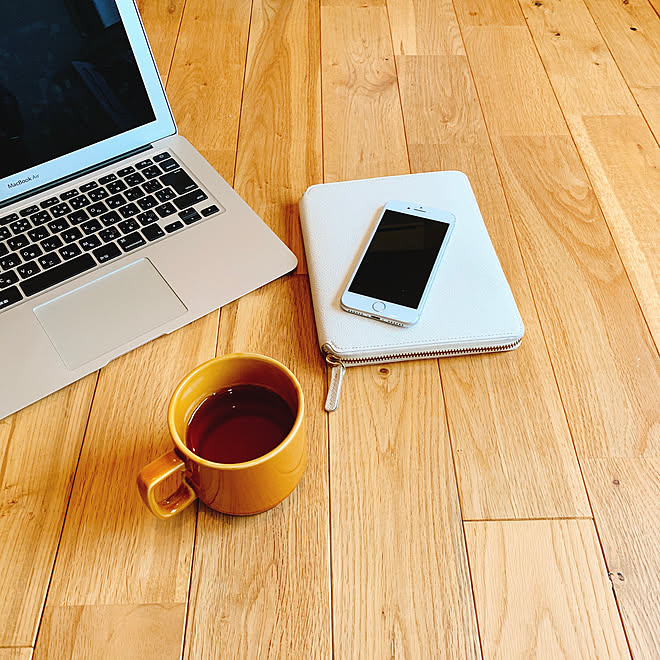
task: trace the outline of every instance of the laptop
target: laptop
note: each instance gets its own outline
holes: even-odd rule
[[[37,0],[6,5],[0,30],[0,419],[100,368],[113,359],[153,339],[178,328],[296,268],[296,257],[177,130],[134,0]]]

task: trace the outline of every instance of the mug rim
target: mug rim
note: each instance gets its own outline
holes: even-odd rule
[[[264,462],[283,449],[291,440],[301,426],[304,413],[304,398],[302,388],[295,374],[281,362],[271,357],[256,353],[248,353],[237,352],[214,357],[200,364],[186,375],[180,382],[171,396],[168,408],[168,427],[176,450],[181,451],[185,456],[196,463],[210,467],[221,467],[227,470],[238,470],[257,465]],[[236,358],[247,358],[269,363],[285,372],[293,383],[298,394],[299,402],[298,410],[293,424],[286,436],[278,445],[268,452],[251,460],[237,463],[221,463],[208,460],[193,452],[187,447],[185,441],[179,437],[174,421],[174,410],[181,391],[185,387],[189,380],[213,363]]]

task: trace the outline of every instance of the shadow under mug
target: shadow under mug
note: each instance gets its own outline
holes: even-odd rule
[[[202,364],[185,377],[176,389],[169,404],[168,423],[174,445],[173,449],[142,469],[138,477],[138,489],[145,503],[154,515],[163,520],[174,516],[198,498],[208,506],[220,512],[236,515],[250,515],[270,509],[286,498],[294,489],[300,480],[305,469],[307,455],[304,428],[304,401],[301,386],[292,372],[278,361],[266,356],[236,353],[214,358]],[[186,444],[186,430],[193,414],[204,400],[221,390],[239,385],[259,385],[274,391],[285,400],[295,415],[294,423],[284,440],[269,452],[252,460],[240,463],[217,463],[207,460],[192,452]],[[158,501],[156,493],[157,486],[177,473],[181,473],[181,483],[171,495]]]

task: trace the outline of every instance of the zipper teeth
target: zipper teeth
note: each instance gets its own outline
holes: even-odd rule
[[[508,344],[498,346],[478,347],[467,349],[448,349],[439,351],[417,352],[391,354],[377,357],[355,358],[341,358],[331,353],[327,353],[325,357],[332,357],[345,364],[359,364],[378,363],[393,359],[419,359],[427,357],[437,357],[453,355],[464,355],[503,351],[513,349],[521,343],[521,339]]]

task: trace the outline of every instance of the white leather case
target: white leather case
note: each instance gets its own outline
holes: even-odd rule
[[[299,204],[319,344],[332,368],[332,375],[326,410],[336,409],[344,367],[364,364],[510,350],[519,346],[525,328],[491,242],[467,177],[462,172],[446,171],[314,185],[307,189]],[[373,226],[386,202],[393,199],[450,211],[456,218],[455,226],[420,320],[412,327],[404,328],[353,315],[341,309],[340,298]]]

